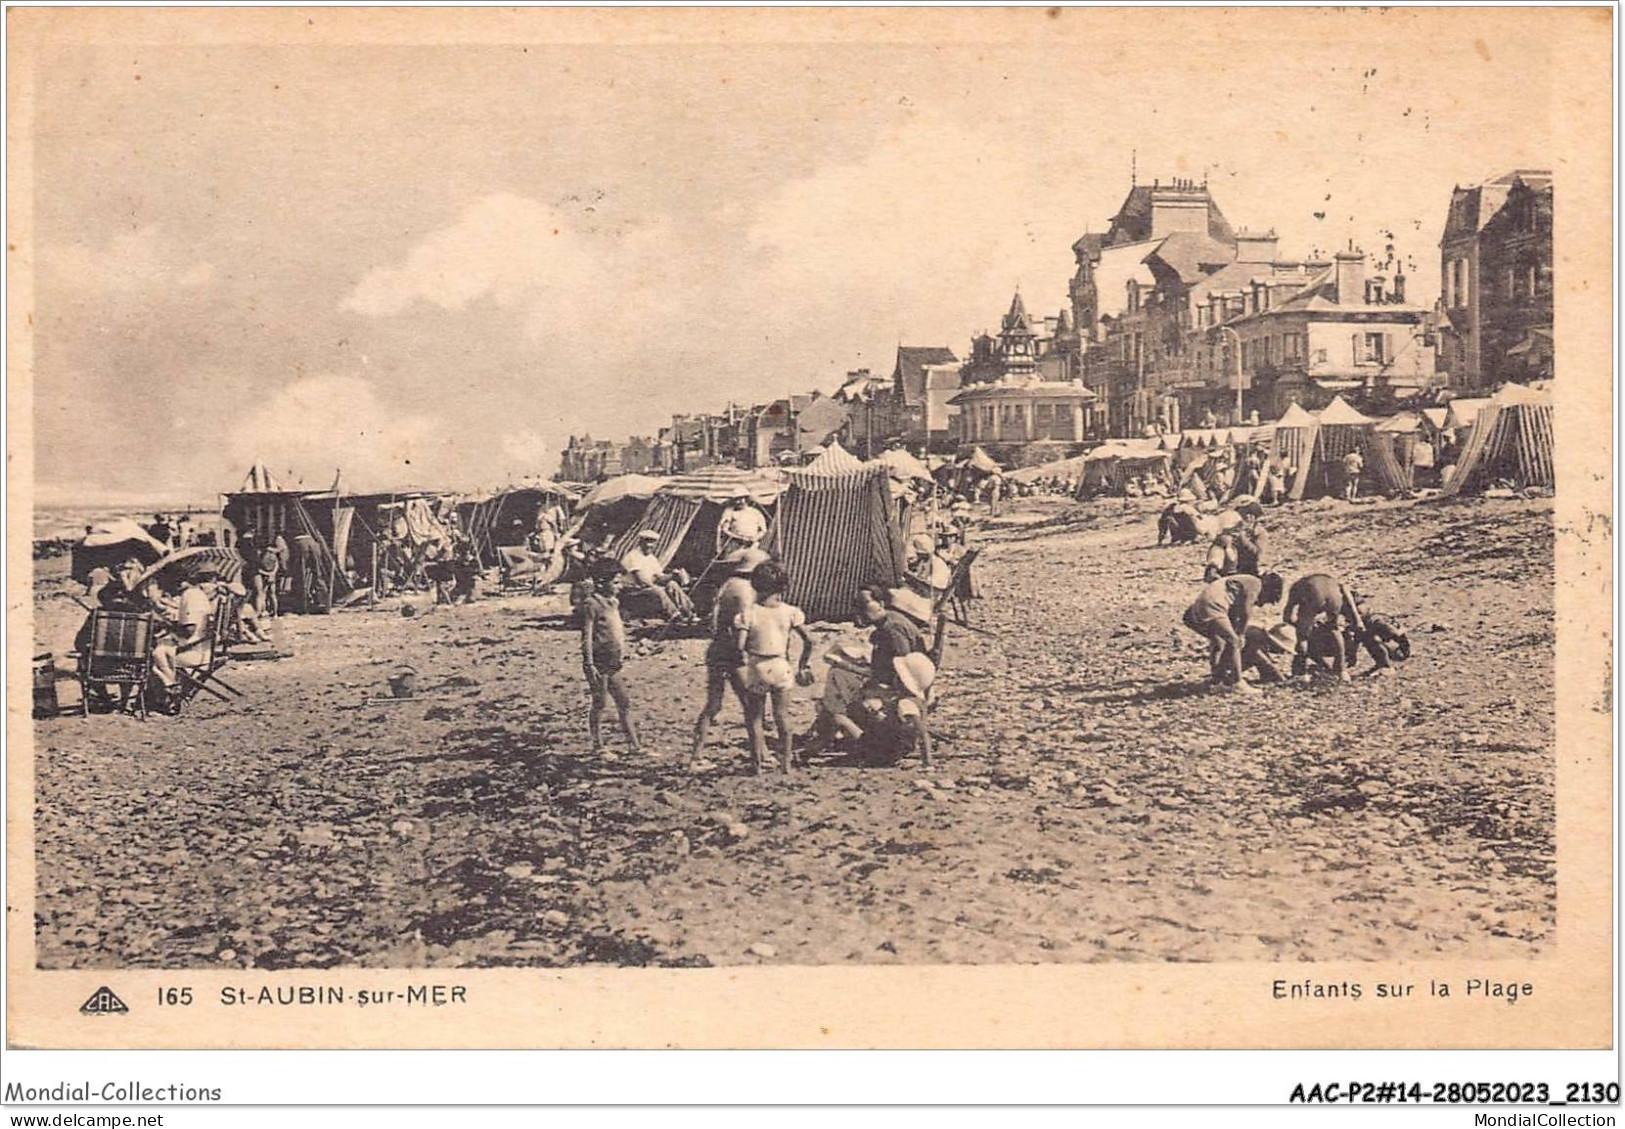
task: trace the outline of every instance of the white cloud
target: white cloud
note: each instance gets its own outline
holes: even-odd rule
[[[288,468],[310,489],[330,485],[334,471],[342,471],[344,485],[349,489],[381,489],[445,481],[454,462],[454,441],[428,417],[395,410],[367,379],[344,375],[321,375],[296,379],[240,420],[231,430],[230,443],[234,459],[243,466],[262,461],[277,474]]]
[[[548,468],[542,466],[548,451],[548,444],[535,430],[525,429],[502,436],[500,447],[503,457],[508,465],[505,469],[517,475],[536,475],[547,476]]]
[[[829,303],[824,316],[874,320],[864,328],[887,339],[950,345],[961,351],[972,332],[999,319],[1018,281],[1034,314],[1061,307],[1072,259],[1067,248],[1082,228],[1068,200],[1035,196],[1034,154],[1022,122],[972,129],[929,112],[897,119],[861,157],[846,164],[830,165],[778,189],[756,212],[747,232],[768,293]]]
[[[398,264],[377,267],[366,273],[343,303],[343,309],[373,317],[400,315],[419,301],[455,312],[483,299],[522,312],[525,327],[535,343],[553,346],[590,345],[601,336],[605,312],[615,309],[633,280],[664,275],[661,228],[652,224],[608,232],[583,224],[581,215],[513,194],[499,193],[476,200],[450,225],[425,235]]]
[[[180,247],[166,237],[157,224],[115,234],[104,247],[94,248],[81,243],[45,247],[42,257],[44,267],[58,281],[74,288],[129,293],[156,285],[172,285],[190,289],[204,285],[213,279],[216,270],[211,263],[189,258]]]

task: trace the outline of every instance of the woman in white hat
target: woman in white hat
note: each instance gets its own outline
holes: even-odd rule
[[[874,722],[889,716],[913,728],[916,739],[923,738],[925,762],[930,765],[929,737],[925,730],[922,705],[924,694],[917,689],[925,670],[913,658],[917,655],[931,671],[924,679],[927,685],[935,670],[935,662],[921,630],[931,622],[932,606],[926,598],[903,588],[884,593],[868,587],[860,590],[857,599],[861,619],[873,626],[870,676],[861,705],[864,715]],[[939,620],[938,639],[942,638]]]

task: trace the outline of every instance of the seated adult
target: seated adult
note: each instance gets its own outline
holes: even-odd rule
[[[241,579],[219,584],[220,595],[235,597],[235,610],[233,627],[238,638],[247,644],[268,645],[271,641],[261,626],[259,616]]]
[[[918,714],[918,707],[904,700],[906,692],[900,681],[894,660],[913,654],[930,654],[922,630],[930,622],[931,606],[927,599],[904,589],[885,591],[865,587],[859,591],[856,600],[859,621],[871,627],[871,653],[869,673],[859,706],[871,721],[891,710],[901,719],[908,719]]]
[[[99,610],[135,613],[145,613],[154,611],[154,604],[145,594],[133,591],[134,584],[145,569],[138,558],[132,556],[124,559],[111,572],[102,568],[93,571],[87,590]],[[87,615],[74,638],[74,651],[83,652],[90,644],[91,615]],[[105,577],[96,574],[107,573]]]
[[[694,608],[677,573],[668,571],[654,551],[659,542],[659,534],[651,529],[638,532],[632,547],[625,552],[618,563],[636,587],[649,590],[658,598],[664,613],[671,620],[694,619]]]
[[[175,615],[166,625],[166,630],[153,646],[152,671],[162,687],[172,692],[178,684],[178,670],[206,665],[212,658],[212,641],[208,635],[214,604],[209,591],[217,577],[214,570],[205,567],[177,582],[164,575],[157,581],[166,594],[174,593],[177,597]]]

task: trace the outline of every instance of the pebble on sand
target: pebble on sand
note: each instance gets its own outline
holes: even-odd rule
[[[775,946],[764,942],[757,942],[749,946],[746,951],[750,954],[763,958],[771,958],[777,956],[777,950]]]

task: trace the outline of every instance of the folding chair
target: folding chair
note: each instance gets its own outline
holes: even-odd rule
[[[242,697],[242,692],[228,684],[218,673],[230,661],[228,640],[234,615],[228,599],[217,599],[214,604],[202,645],[204,657],[202,662],[185,665],[177,662],[176,669],[178,691],[173,706],[175,714],[200,691],[205,691],[224,701],[230,702],[231,698],[219,691],[223,689],[233,696]]]
[[[151,678],[153,645],[155,638],[154,618],[150,613],[92,611],[88,647],[78,655],[78,677],[80,682],[82,715],[88,717],[93,692],[99,700],[107,700],[105,689],[110,686],[120,687],[120,710],[126,708],[133,690],[140,717],[147,718],[146,691]]]
[[[968,602],[977,596],[971,573],[972,565],[979,555],[981,549],[968,549],[953,566],[949,579],[945,587],[933,597],[932,610],[934,616],[947,606],[955,623],[960,626],[970,627],[968,616]]]

